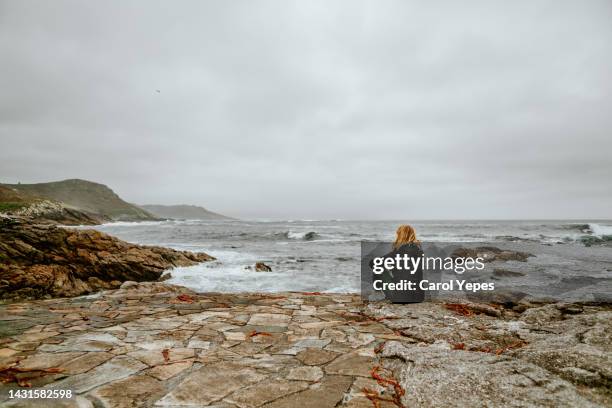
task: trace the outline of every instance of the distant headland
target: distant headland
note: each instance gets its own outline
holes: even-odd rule
[[[166,219],[231,219],[222,215],[209,211],[202,207],[190,205],[165,206],[161,205],[148,205],[140,206],[126,202],[106,185],[81,179],[69,179],[63,181],[29,184],[0,184],[0,214],[19,216],[41,223],[56,223],[70,225],[93,225],[106,222],[121,221],[146,221]]]

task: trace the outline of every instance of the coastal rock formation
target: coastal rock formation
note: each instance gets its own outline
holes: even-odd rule
[[[257,262],[255,265],[255,271],[260,272],[271,272],[272,270],[272,268],[263,262]]]
[[[67,225],[95,225],[110,219],[103,216],[89,213],[69,207],[62,203],[56,201],[40,198],[26,193],[20,192],[12,188],[0,185],[0,216],[15,216],[24,218],[37,223],[51,223]]]
[[[115,192],[105,185],[85,180],[75,179],[54,182],[31,184],[6,184],[0,186],[32,199],[46,200],[61,203],[66,207],[99,217],[106,220],[138,221],[149,220],[156,220],[157,218],[140,208],[121,199]]]
[[[585,246],[589,247],[594,245],[611,246],[612,246],[612,235],[603,235],[600,237],[590,235],[586,235],[579,238],[579,241],[583,243]]]
[[[155,281],[161,276],[164,270],[177,266],[187,266],[214,259],[207,254],[173,250],[168,248],[142,246],[131,244],[97,231],[68,229],[50,225],[33,224],[22,219],[8,218],[0,218],[0,298],[11,298],[57,296],[76,296],[104,289],[117,288],[123,281]]]
[[[0,305],[0,379],[0,406],[17,407],[23,402],[8,400],[8,390],[26,387],[72,390],[77,396],[66,406],[109,407],[242,407],[282,408],[305,407],[328,408],[364,408],[500,406],[600,407],[612,405],[610,364],[612,323],[610,305],[566,304],[525,305],[529,308],[521,313],[495,305],[470,303],[456,304],[433,302],[397,306],[383,302],[362,303],[358,295],[298,293],[195,293],[185,288],[154,282],[125,282],[120,289],[101,292],[97,297],[55,299]]]
[[[526,262],[529,257],[533,257],[534,255],[529,253],[518,251],[508,250],[490,246],[482,246],[484,247],[468,248],[459,248],[453,252],[452,257],[457,258],[482,258],[484,262],[503,261],[517,261]]]
[[[78,210],[69,208],[62,204],[48,200],[40,200],[12,213],[17,216],[22,217],[37,223],[45,223],[67,225],[96,225],[109,219],[93,214],[88,214]]]

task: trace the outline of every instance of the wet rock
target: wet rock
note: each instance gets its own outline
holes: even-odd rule
[[[186,266],[214,259],[203,253],[193,253],[158,247],[149,247],[131,244],[97,231],[68,229],[50,225],[33,224],[24,220],[11,218],[0,218],[0,277],[0,298],[39,298],[47,296],[76,296],[100,290],[117,288],[123,281],[156,281],[164,270],[177,266]]]
[[[254,267],[255,271],[260,272],[271,272],[272,270],[272,268],[263,262],[257,262]]]
[[[196,293],[189,289],[181,286],[158,282],[142,282],[126,281],[120,286],[119,290],[115,291],[113,295],[120,296],[133,294],[135,295],[165,294],[191,294]]]
[[[515,290],[501,289],[497,289],[492,291],[467,292],[466,295],[469,300],[473,302],[484,302],[502,305],[508,308],[511,308],[520,304],[522,300],[529,296],[527,293]]]
[[[172,278],[172,274],[169,272],[165,272],[158,280],[159,282],[163,282],[168,280]]]
[[[590,235],[586,235],[579,238],[579,241],[583,243],[585,246],[589,247],[593,245],[606,245],[612,244],[612,235],[604,235],[600,237]]]
[[[495,268],[493,272],[493,276],[498,277],[510,277],[508,278],[525,276],[526,274],[521,272],[508,270],[506,269]]]
[[[304,235],[302,239],[308,241],[315,239],[318,235],[314,231],[310,231],[305,234]]]
[[[489,246],[482,246],[484,247],[468,248],[460,248],[454,251],[451,256],[454,258],[482,258],[484,262],[502,261],[517,261],[526,262],[529,257],[533,257],[534,255],[529,253],[518,251],[500,249],[500,248]]]
[[[527,323],[541,325],[552,321],[561,320],[563,315],[559,309],[554,304],[550,304],[545,306],[528,309],[521,314],[520,320]]]

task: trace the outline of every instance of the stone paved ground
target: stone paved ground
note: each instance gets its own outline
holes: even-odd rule
[[[0,306],[0,370],[2,406],[125,407],[361,407],[452,406],[494,406],[605,406],[610,404],[609,389],[611,376],[609,331],[610,311],[600,309],[571,311],[572,325],[559,330],[557,317],[570,316],[569,312],[534,309],[524,320],[502,318],[500,310],[484,305],[468,310],[450,310],[436,303],[403,306],[382,304],[363,305],[357,295],[288,293],[272,294],[194,294],[186,289],[157,283],[125,285],[122,289],[84,298],[56,299]],[[23,389],[28,386],[73,390],[78,396],[68,401],[7,401],[8,389]],[[557,351],[560,344],[539,348],[534,345],[560,338],[575,329],[580,331],[581,341],[571,346],[564,342],[565,360],[545,354]]]

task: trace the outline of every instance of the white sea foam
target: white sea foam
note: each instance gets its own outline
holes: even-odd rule
[[[164,220],[162,221],[115,221],[101,224],[100,227],[132,227],[153,226],[160,225],[175,222],[171,220]]]
[[[308,231],[304,232],[297,232],[289,231],[287,234],[288,238],[293,239],[304,239]]]
[[[219,260],[190,267],[173,269],[170,282],[183,285],[199,291],[244,292],[257,291],[284,291],[359,292],[360,241],[393,241],[396,227],[403,221],[344,221],[270,221],[264,222],[250,221],[212,222],[192,220],[188,221],[118,222],[96,227],[88,226],[84,228],[96,228],[130,242],[171,247],[177,249],[209,253]],[[559,241],[576,244],[563,246],[564,250],[583,245],[576,240],[587,233],[587,221],[562,221],[472,222],[427,222],[413,223],[421,240],[444,242],[482,242],[503,243],[516,240],[521,245],[550,243],[554,249]],[[612,234],[611,222],[590,223],[590,228],[595,235]],[[273,272],[257,272],[245,269],[262,260],[272,267]],[[538,255],[538,259],[546,259]]]
[[[319,276],[305,275],[300,271],[277,269],[272,272],[257,272],[253,270],[246,269],[245,265],[227,264],[222,261],[216,264],[201,264],[189,267],[178,267],[171,271],[172,277],[168,282],[174,284],[185,286],[200,292],[268,292],[291,291],[320,291],[344,293],[353,293],[359,290],[358,279],[344,280],[343,285],[338,285],[338,279],[331,275],[323,279]]]
[[[604,235],[612,235],[612,225],[603,225],[596,223],[590,223],[589,227],[593,233],[593,235],[600,237]]]

